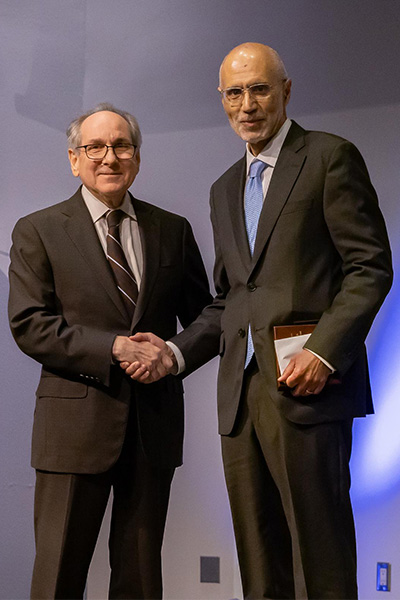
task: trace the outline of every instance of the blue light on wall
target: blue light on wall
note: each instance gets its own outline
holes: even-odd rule
[[[396,491],[400,484],[400,321],[400,285],[396,280],[384,307],[384,319],[379,321],[379,331],[372,345],[368,347],[369,358],[375,410],[375,415],[365,419],[358,419],[355,425],[355,442],[352,463],[353,476],[352,495],[359,500],[367,501]]]

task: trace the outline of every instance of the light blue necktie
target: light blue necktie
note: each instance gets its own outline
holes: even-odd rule
[[[248,239],[251,255],[253,255],[259,219],[263,205],[263,193],[261,175],[267,164],[259,160],[255,160],[250,164],[249,177],[246,185],[245,194],[245,222]],[[245,368],[247,367],[254,353],[254,349],[250,325],[249,325],[246,357],[245,362]]]

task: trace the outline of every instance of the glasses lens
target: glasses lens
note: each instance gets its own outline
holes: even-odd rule
[[[113,147],[115,152],[116,156],[121,159],[129,159],[133,157],[134,156],[135,148],[133,145],[127,144],[118,144]]]
[[[256,98],[262,98],[266,97],[269,93],[271,88],[268,84],[254,84],[248,88],[252,96]]]
[[[106,150],[106,146],[104,145],[87,145],[86,148],[86,153],[88,157],[88,158],[96,160],[102,159],[104,157]]]
[[[238,87],[233,87],[225,90],[225,98],[232,104],[240,102],[241,99],[243,94],[243,89]]]

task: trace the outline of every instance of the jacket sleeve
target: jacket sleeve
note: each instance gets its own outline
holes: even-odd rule
[[[221,329],[221,317],[225,304],[225,299],[229,286],[225,270],[223,265],[217,233],[218,229],[215,222],[215,215],[213,209],[213,190],[211,190],[211,219],[213,226],[215,251],[214,282],[216,290],[216,295],[214,299],[209,296],[209,301],[195,320],[191,323],[180,333],[169,340],[178,346],[182,353],[187,367],[182,375],[186,376],[216,356],[219,352]],[[191,270],[191,273],[196,272]]]
[[[16,224],[12,236],[13,245],[10,252],[11,262],[9,272],[10,289],[9,302],[9,317],[11,330],[15,340],[22,351],[40,363],[48,370],[53,370],[62,375],[76,377],[82,376],[109,385],[112,358],[111,351],[115,333],[107,332],[80,324],[68,324],[63,315],[63,301],[57,297],[51,264],[39,231],[29,217],[25,217]]]
[[[307,342],[306,347],[328,360],[340,372],[345,373],[360,352],[374,318],[391,286],[392,278],[391,254],[384,220],[378,205],[376,194],[369,177],[363,158],[355,146],[349,142],[342,140],[333,151],[328,162],[324,188],[323,203],[324,218],[332,241],[340,257],[342,274],[342,284],[331,305],[323,314],[314,332]]]

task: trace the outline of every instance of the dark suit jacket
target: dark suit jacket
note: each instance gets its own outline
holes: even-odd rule
[[[32,464],[35,468],[59,472],[98,473],[107,470],[118,458],[124,438],[131,395],[135,394],[140,438],[145,453],[154,464],[163,467],[177,467],[182,460],[183,418],[183,391],[181,379],[171,376],[151,385],[136,384],[125,375],[119,366],[112,365],[111,349],[116,334],[129,335],[136,331],[152,331],[164,339],[176,334],[177,317],[185,328],[210,300],[207,279],[201,257],[189,223],[183,218],[136,199],[132,198],[138,221],[144,257],[144,269],[141,288],[133,321],[129,324],[123,303],[88,211],[79,190],[72,198],[23,218],[15,225],[11,255],[9,313],[12,332],[21,349],[43,365],[38,388],[33,431]]]
[[[218,381],[218,398],[220,433],[229,435],[234,424],[242,386],[248,324],[251,324],[257,361],[266,381],[266,392],[289,419],[299,423],[314,423],[364,415],[373,411],[364,341],[377,311],[390,287],[392,278],[390,250],[384,221],[362,157],[354,145],[334,135],[304,130],[294,122],[286,138],[275,168],[260,219],[254,254],[250,256],[244,223],[243,198],[245,179],[245,158],[239,160],[211,188],[211,214],[215,243],[216,257],[214,277],[217,295],[212,306],[206,308],[194,324],[173,340],[181,349],[186,361],[188,373],[209,358],[210,342],[219,336],[221,360]],[[318,319],[318,325],[305,346],[328,360],[338,371],[343,384],[328,386],[317,396],[298,398],[277,390],[272,328],[277,325]]]

